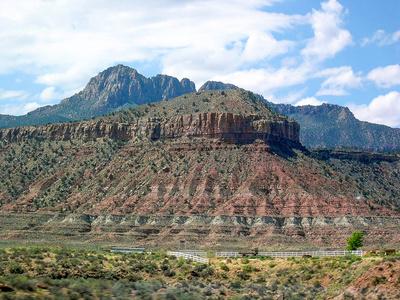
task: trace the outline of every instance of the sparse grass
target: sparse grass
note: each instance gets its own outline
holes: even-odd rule
[[[356,281],[358,285],[359,293],[365,296],[373,290],[367,288],[372,285],[377,296],[389,284],[396,284],[400,281],[396,272],[386,273],[393,269],[399,269],[400,260],[379,259],[379,266],[369,258],[357,259],[351,258],[321,258],[313,260],[300,258],[283,259],[275,259],[273,264],[268,260],[258,258],[249,260],[212,258],[209,266],[188,260],[167,256],[165,252],[155,252],[151,255],[130,253],[126,254],[92,250],[75,250],[68,248],[34,247],[13,247],[0,249],[1,269],[0,282],[14,289],[13,295],[17,298],[50,296],[57,298],[67,297],[74,298],[96,298],[106,295],[113,296],[117,290],[120,295],[134,295],[140,299],[149,298],[162,299],[166,298],[179,299],[183,294],[190,295],[190,299],[215,299],[218,295],[225,299],[227,295],[240,299],[246,295],[252,295],[252,299],[274,299],[278,293],[293,299],[322,299],[341,294],[348,298],[353,294],[346,289]],[[369,268],[376,268],[373,277],[369,276]],[[393,273],[394,279],[388,280],[388,275]],[[332,268],[332,265],[342,267]],[[351,266],[346,263],[352,261]]]

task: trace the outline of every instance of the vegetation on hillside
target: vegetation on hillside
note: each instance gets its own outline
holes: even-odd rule
[[[296,156],[285,158],[272,155],[268,153],[250,153],[245,146],[228,145],[222,146],[202,139],[188,138],[177,141],[153,141],[137,139],[125,142],[108,139],[56,141],[51,141],[35,138],[13,143],[0,140],[0,208],[15,211],[34,211],[41,210],[59,212],[84,212],[107,199],[113,199],[95,208],[100,212],[110,212],[117,208],[121,212],[135,212],[135,206],[122,206],[131,196],[136,199],[164,197],[184,196],[187,201],[164,207],[164,212],[189,209],[195,206],[197,202],[193,202],[202,191],[202,185],[206,184],[205,191],[210,197],[216,189],[224,199],[228,199],[236,193],[241,184],[250,184],[250,189],[255,195],[259,194],[255,179],[273,186],[283,184],[289,170],[299,180],[297,184],[312,193],[314,188],[325,189],[333,195],[337,193],[358,195],[370,203],[373,210],[379,205],[394,209],[399,208],[400,184],[399,162],[374,161],[366,163],[354,160],[329,159],[325,161],[316,160],[306,154],[298,151]],[[319,185],[311,188],[308,179],[300,174],[312,170],[321,181]],[[261,161],[273,169],[252,179],[253,185],[248,181],[250,174],[258,174]],[[287,173],[272,166],[278,162]],[[165,187],[173,185],[175,189],[167,191]]]
[[[400,284],[399,271],[400,261],[398,256],[361,258],[352,256],[327,258],[299,258],[275,259],[268,257],[258,257],[233,259],[213,258],[209,265],[197,263],[190,260],[168,256],[163,251],[151,254],[119,253],[111,253],[104,251],[74,250],[67,248],[31,247],[0,248],[1,267],[0,272],[0,298],[5,299],[181,299],[275,299],[279,295],[285,299],[330,299],[340,295],[346,299],[368,299],[373,296],[382,299],[394,299],[400,295],[394,287]]]
[[[104,120],[111,120],[115,122],[130,122],[134,119],[141,117],[156,118],[169,118],[181,115],[201,113],[205,112],[224,113],[228,112],[236,114],[247,115],[255,114],[260,115],[264,118],[273,120],[286,119],[286,117],[279,114],[266,103],[259,99],[252,92],[241,89],[218,91],[204,91],[193,93],[183,95],[173,99],[168,99],[161,102],[154,103],[150,103],[126,110],[112,113],[101,118]]]

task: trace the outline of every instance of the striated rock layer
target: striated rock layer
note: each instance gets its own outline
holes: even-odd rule
[[[92,122],[66,123],[53,124],[41,127],[19,127],[0,130],[0,138],[12,142],[16,142],[31,138],[42,138],[50,140],[60,140],[64,141],[74,139],[81,139],[86,140],[96,138],[104,138],[106,137],[119,140],[128,140],[137,137],[141,137],[153,139],[176,138],[185,136],[217,138],[228,141],[240,143],[247,143],[260,139],[266,141],[271,141],[288,140],[299,144],[300,127],[297,122],[281,119],[280,121],[263,119],[261,115],[242,115],[230,113],[200,113],[177,116],[170,119],[154,118],[142,118],[134,120],[130,123],[123,123],[109,122],[101,120]]]
[[[232,247],[239,249],[247,249],[256,246],[260,249],[280,250],[285,249],[343,249],[346,245],[346,238],[355,230],[359,230],[365,233],[364,249],[370,249],[381,245],[396,246],[400,241],[400,217],[363,217],[359,216],[325,217],[262,217],[228,216],[224,215],[216,216],[148,216],[126,215],[68,214],[14,213],[10,214],[0,213],[1,230],[0,237],[5,242],[15,239],[23,239],[27,242],[36,243],[44,240],[49,245],[57,245],[70,242],[76,244],[99,243],[106,247],[113,245],[141,245],[157,249],[161,248],[170,249],[178,244],[183,239],[191,245],[210,250],[226,249]]]

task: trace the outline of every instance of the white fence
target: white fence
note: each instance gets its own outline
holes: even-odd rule
[[[145,248],[141,248],[125,247],[118,247],[112,246],[110,252],[117,252],[130,253],[132,252],[141,253],[145,252]]]
[[[202,263],[209,264],[209,259],[202,257],[194,255],[189,254],[187,253],[179,252],[167,251],[167,255],[173,255],[177,257],[182,257],[186,259],[190,259],[194,261],[196,261]]]
[[[178,252],[184,253],[196,256],[205,257],[207,257],[207,253],[206,251],[194,250],[178,250]]]
[[[215,252],[215,257],[235,257],[239,256],[239,253],[237,252]]]
[[[305,255],[309,255],[313,257],[318,257],[339,256],[354,255],[359,256],[363,256],[363,250],[358,250],[350,251],[344,250],[342,251],[306,251],[284,252],[258,252],[258,255],[264,256],[268,256],[276,258],[301,257]],[[235,257],[239,256],[239,252],[215,252],[215,257]]]

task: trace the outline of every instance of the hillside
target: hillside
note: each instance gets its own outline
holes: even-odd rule
[[[7,239],[15,235],[21,237],[68,236],[78,239],[101,240],[111,236],[123,239],[139,238],[147,243],[155,243],[166,238],[171,244],[183,237],[197,241],[222,241],[236,243],[243,239],[250,243],[267,242],[282,244],[343,243],[344,237],[354,229],[364,230],[370,244],[381,242],[393,243],[399,239],[400,178],[399,169],[399,157],[367,152],[327,153],[309,152],[299,144],[299,125],[279,115],[249,92],[237,89],[224,91],[207,91],[194,93],[166,101],[148,104],[90,121],[47,125],[42,127],[27,127],[4,129],[0,131],[0,207],[3,230],[1,237]],[[386,228],[383,232],[377,222]]]

